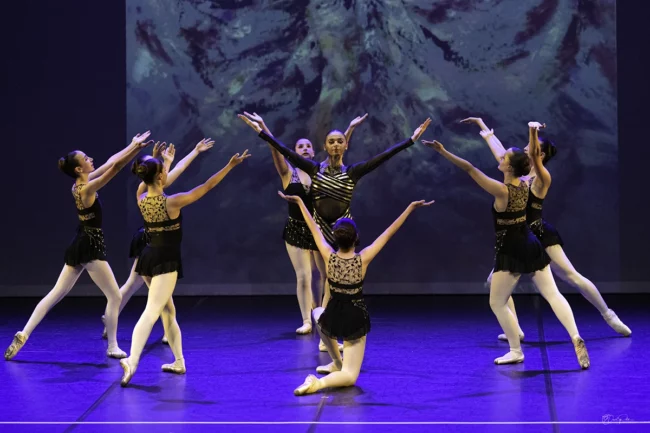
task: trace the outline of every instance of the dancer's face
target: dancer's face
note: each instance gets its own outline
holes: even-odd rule
[[[325,149],[329,156],[341,155],[342,156],[348,147],[345,137],[343,134],[337,131],[335,131],[326,136]]]
[[[310,140],[304,138],[297,140],[295,147],[295,152],[304,157],[309,159],[313,159],[315,155],[314,149],[312,144]]]
[[[510,163],[510,158],[513,153],[514,152],[510,149],[502,156],[498,166],[499,171],[503,172],[504,174],[507,173],[512,172],[512,167]]]
[[[89,173],[95,170],[93,162],[94,160],[83,152],[81,151],[76,151],[75,158],[78,164],[76,170],[79,174],[84,173]]]

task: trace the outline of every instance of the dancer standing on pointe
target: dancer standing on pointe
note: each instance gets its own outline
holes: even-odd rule
[[[187,168],[194,159],[200,154],[212,148],[215,142],[209,138],[203,138],[187,156],[177,163],[173,170],[169,171],[175,155],[175,148],[173,144],[166,146],[166,143],[157,142],[153,148],[152,157],[163,161],[168,173],[165,188],[171,186],[175,181]],[[131,241],[130,248],[129,257],[135,259],[130,274],[125,284],[120,289],[122,299],[119,311],[121,313],[125,306],[133,295],[144,283],[143,278],[135,272],[139,257],[147,243],[147,235],[144,226],[136,232]],[[141,182],[137,188],[136,197],[136,201],[145,191],[147,187],[145,183]],[[168,344],[166,329],[162,342]],[[106,339],[106,327],[104,329],[102,337]],[[102,322],[106,318],[102,316]],[[171,306],[174,308],[172,299]],[[162,322],[164,327],[165,321]]]
[[[308,174],[312,182],[311,194],[313,198],[313,215],[325,238],[332,247],[336,248],[333,232],[333,226],[340,218],[351,218],[350,208],[355,186],[363,177],[400,152],[412,146],[424,132],[431,122],[429,117],[414,132],[411,138],[397,144],[367,161],[362,162],[347,166],[343,165],[343,156],[348,147],[348,143],[344,134],[337,130],[330,131],[326,138],[324,147],[329,157],[322,164],[303,157],[263,131],[260,124],[242,114],[237,115],[245,122],[294,166]],[[330,298],[329,290],[326,283],[322,306],[326,306]],[[321,341],[318,350],[327,351],[325,344]]]
[[[631,331],[607,305],[595,285],[589,280],[577,272],[563,250],[563,242],[557,230],[543,218],[542,211],[543,203],[551,184],[552,178],[545,166],[557,152],[554,144],[549,140],[538,136],[538,128],[545,126],[535,122],[529,122],[529,143],[524,149],[531,159],[532,167],[530,174],[525,180],[529,183],[529,199],[527,207],[527,221],[533,232],[540,240],[551,260],[551,270],[564,281],[575,288],[600,312],[606,323],[618,333],[624,336],[631,336]],[[467,123],[476,123],[481,129],[480,133],[487,143],[496,159],[499,160],[506,151],[494,132],[487,127],[481,118],[468,118],[460,122]],[[512,312],[517,322],[520,339],[524,340],[524,334],[519,325],[513,300],[511,296],[508,301],[508,306]],[[497,337],[501,340],[507,340],[504,333]]]
[[[303,320],[302,326],[295,330],[297,334],[308,334],[312,332],[312,325],[311,310],[321,306],[325,281],[325,263],[319,252],[313,237],[305,221],[299,208],[295,203],[288,202],[288,217],[284,228],[283,239],[297,278],[297,296]],[[282,182],[284,193],[288,195],[300,197],[309,211],[313,213],[313,201],[310,192],[312,182],[310,176],[299,168],[291,166],[283,156],[274,147],[269,145],[271,149],[274,163]],[[295,144],[294,151],[302,157],[313,160],[315,156],[314,148],[310,140],[301,137]],[[348,144],[355,128],[367,118],[367,114],[351,121],[344,135]],[[273,136],[262,117],[255,113],[251,114],[244,111],[245,116],[259,124],[268,136]],[[312,273],[316,268],[319,274],[317,284],[312,285]],[[321,342],[321,350],[326,351],[325,345]],[[341,351],[344,346],[340,345]]]
[[[298,205],[322,255],[326,263],[327,277],[332,297],[325,308],[319,307],[314,310],[314,319],[317,323],[317,328],[332,360],[330,364],[317,367],[317,373],[328,375],[320,379],[313,375],[308,375],[303,384],[294,390],[294,395],[302,395],[314,393],[323,388],[329,388],[353,386],[358,378],[365,353],[366,337],[371,328],[370,318],[363,297],[363,284],[367,269],[370,263],[403,224],[412,211],[420,207],[430,205],[434,202],[419,201],[411,203],[401,215],[370,245],[357,254],[355,250],[359,243],[358,231],[355,222],[348,218],[341,218],[334,224],[333,235],[337,248],[332,248],[300,197],[296,196],[286,196],[279,191],[280,196],[291,203]],[[337,348],[337,339],[344,340],[343,359]]]
[[[123,387],[127,385],[136,371],[146,342],[156,321],[162,315],[170,346],[175,357],[174,363],[161,366],[163,371],[183,375],[186,371],[182,348],[182,338],[172,301],[172,295],[178,279],[183,277],[181,253],[182,227],[181,209],[197,201],[222,181],[231,170],[250,156],[247,150],[242,155],[238,153],[233,156],[225,167],[211,177],[203,184],[187,192],[167,196],[163,189],[167,182],[167,170],[163,162],[150,156],[140,157],[133,165],[132,170],[147,186],[147,191],[138,198],[138,205],[144,219],[149,241],[139,257],[135,271],[143,278],[149,289],[146,307],[133,331],[131,349],[129,357],[119,361],[124,371],[121,381]]]
[[[571,337],[580,366],[584,369],[589,368],[590,362],[584,340],[580,337],[571,308],[565,298],[558,290],[549,267],[550,259],[539,240],[531,231],[526,222],[526,211],[528,199],[528,184],[521,178],[530,172],[530,160],[524,151],[517,148],[511,148],[504,154],[499,163],[498,169],[504,173],[504,183],[500,182],[488,177],[470,163],[445,150],[442,144],[436,141],[423,141],[424,145],[431,147],[452,163],[469,174],[478,185],[495,198],[492,209],[496,233],[495,258],[490,290],[490,305],[502,328],[505,332],[510,346],[510,351],[505,355],[494,360],[495,364],[507,364],[523,362],[524,358],[514,316],[507,307],[507,302],[521,274],[532,274],[533,281]]]
[[[107,356],[118,359],[126,356],[117,343],[116,333],[119,307],[121,300],[118,286],[111,268],[106,259],[106,251],[102,226],[102,207],[97,191],[103,187],[146,146],[151,143],[146,141],[151,132],[147,131],[134,137],[130,145],[110,158],[106,163],[97,169],[94,168],[93,159],[81,151],[74,151],[59,159],[58,166],[61,171],[75,180],[72,191],[78,215],[79,225],[75,236],[65,252],[64,259],[65,265],[53,289],[39,302],[23,330],[16,333],[12,342],[4,354],[5,360],[11,360],[21,349],[34,330],[50,310],[68,294],[85,269],[91,278],[107,298],[106,320],[108,343]]]

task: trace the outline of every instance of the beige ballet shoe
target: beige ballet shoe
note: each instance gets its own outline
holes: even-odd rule
[[[122,359],[127,357],[127,354],[122,350],[118,347],[114,347],[116,348],[108,348],[106,353],[108,357],[116,359]]]
[[[128,358],[124,358],[120,360],[120,364],[123,369],[124,373],[121,379],[121,385],[122,387],[126,387],[132,378],[135,372],[135,371],[129,363]]]
[[[5,360],[11,360],[22,348],[27,341],[28,337],[24,332],[21,331],[16,333],[10,345],[6,350],[4,354]]]
[[[590,359],[586,347],[584,340],[579,336],[572,338],[577,358],[580,365],[582,369],[588,369],[590,366]]]
[[[626,337],[630,336],[632,332],[629,327],[626,326],[611,309],[608,309],[607,312],[602,315],[608,325],[612,328],[618,333]]]
[[[507,337],[504,332],[503,334],[498,334],[498,340],[502,341],[506,341],[507,343]],[[519,335],[520,341],[523,341],[525,337],[526,336],[522,333],[520,334]]]
[[[521,363],[524,361],[524,356],[521,350],[511,350],[507,354],[494,360],[494,363],[498,365],[512,364]]]
[[[319,351],[322,352],[327,352],[327,348],[324,342],[321,340],[319,344]],[[338,348],[340,352],[342,352],[344,347],[345,346],[341,343],[338,343]]]
[[[334,361],[326,365],[318,366],[316,369],[317,373],[325,375],[332,373],[332,372],[341,371],[342,366],[337,366],[335,362]]]
[[[302,326],[296,329],[296,334],[300,335],[304,335],[309,334],[312,332],[312,326],[311,321],[305,321]]]
[[[186,373],[186,367],[184,361],[184,359],[179,359],[181,360],[176,360],[174,363],[162,365],[162,371],[165,372],[177,374],[181,375]]]
[[[314,393],[317,391],[318,379],[315,375],[308,375],[305,380],[304,383],[294,390],[294,395],[299,396]]]

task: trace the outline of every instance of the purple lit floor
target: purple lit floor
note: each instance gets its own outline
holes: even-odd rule
[[[62,424],[0,425],[1,432],[187,432],[210,431],[337,432],[439,431],[462,432],[551,432],[650,431],[650,425],[632,424],[605,425],[602,421],[607,414],[639,422],[650,420],[650,365],[646,355],[650,349],[648,317],[649,296],[605,296],[606,300],[633,331],[632,338],[620,337],[606,325],[597,311],[580,296],[568,296],[591,357],[592,368],[581,372],[568,336],[544,301],[538,295],[520,295],[515,297],[526,340],[523,346],[526,362],[515,366],[494,366],[493,359],[507,352],[507,343],[497,342],[498,327],[485,296],[367,297],[373,323],[361,374],[356,387],[295,398],[292,392],[317,365],[328,362],[327,354],[317,352],[317,336],[296,336],[294,330],[301,323],[294,297],[189,297],[176,299],[188,371],[183,377],[161,373],[160,364],[173,361],[169,347],[160,343],[163,328],[157,323],[129,388],[119,386],[122,371],[117,360],[105,358],[106,341],[101,339],[102,298],[69,298],[60,303],[38,327],[22,351],[10,362],[0,361],[0,422],[58,422]],[[14,333],[22,327],[39,299],[3,298],[0,303],[0,335],[3,352]],[[119,320],[118,339],[128,353],[132,329],[144,306],[144,298],[134,297]],[[367,422],[473,422],[485,424],[371,425]],[[179,424],[127,425],[75,424],[71,423],[114,422],[175,422]],[[498,422],[590,422],[595,424],[486,424]],[[181,424],[201,422],[261,422],[266,424]],[[299,424],[268,424],[280,422],[303,422]],[[327,422],[358,423],[340,425]]]

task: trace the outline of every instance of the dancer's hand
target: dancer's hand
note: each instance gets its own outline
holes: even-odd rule
[[[532,121],[528,123],[528,127],[530,128],[534,128],[538,130],[546,127],[546,125],[538,122],[537,122]]]
[[[411,138],[414,142],[418,140],[421,136],[424,133],[431,122],[431,118],[427,118],[424,123],[421,124],[414,132]]]
[[[141,134],[137,134],[137,135],[133,137],[131,144],[136,147],[141,149],[153,143],[153,140],[147,141],[146,141],[149,136],[151,135],[151,131],[146,131],[145,133]]]
[[[259,123],[250,119],[246,116],[238,113],[238,117],[241,119],[259,134],[262,130],[262,128]]]
[[[162,152],[165,150],[166,146],[166,142],[162,142],[157,141],[153,146],[152,155],[153,158],[160,159],[161,157]]]
[[[430,141],[426,140],[422,140],[422,143],[426,146],[431,148],[437,151],[437,152],[441,152],[445,150],[443,145],[439,142],[436,140]]]
[[[195,150],[199,153],[205,152],[206,151],[213,147],[213,146],[215,142],[209,138],[204,138],[195,146]]]
[[[474,123],[478,124],[478,123],[482,121],[482,119],[478,117],[468,117],[468,118],[460,120],[459,123],[469,124]]]
[[[368,113],[364,114],[366,115],[356,117],[356,118],[351,121],[349,125],[350,128],[354,128],[356,127],[365,121],[368,116]]]
[[[255,112],[251,114],[247,112],[243,112],[245,113],[243,114],[251,120],[256,122],[261,126],[263,126],[265,124],[263,118]]]
[[[424,200],[418,200],[420,201],[415,201],[410,204],[409,207],[412,210],[422,207],[427,206],[429,206],[435,202],[435,200],[434,200],[427,202]]]
[[[302,201],[301,197],[294,195],[286,195],[282,192],[278,190],[278,195],[282,198],[288,202],[294,203],[299,205]]]
[[[163,160],[163,162],[167,164],[167,167],[169,167],[173,161],[175,156],[175,147],[174,145],[170,143],[170,145],[165,149],[164,150],[161,155]]]
[[[251,155],[252,154],[248,154],[248,149],[246,149],[243,154],[235,153],[237,154],[233,155],[228,164],[231,168],[236,166],[240,164],[246,159],[248,159]]]

